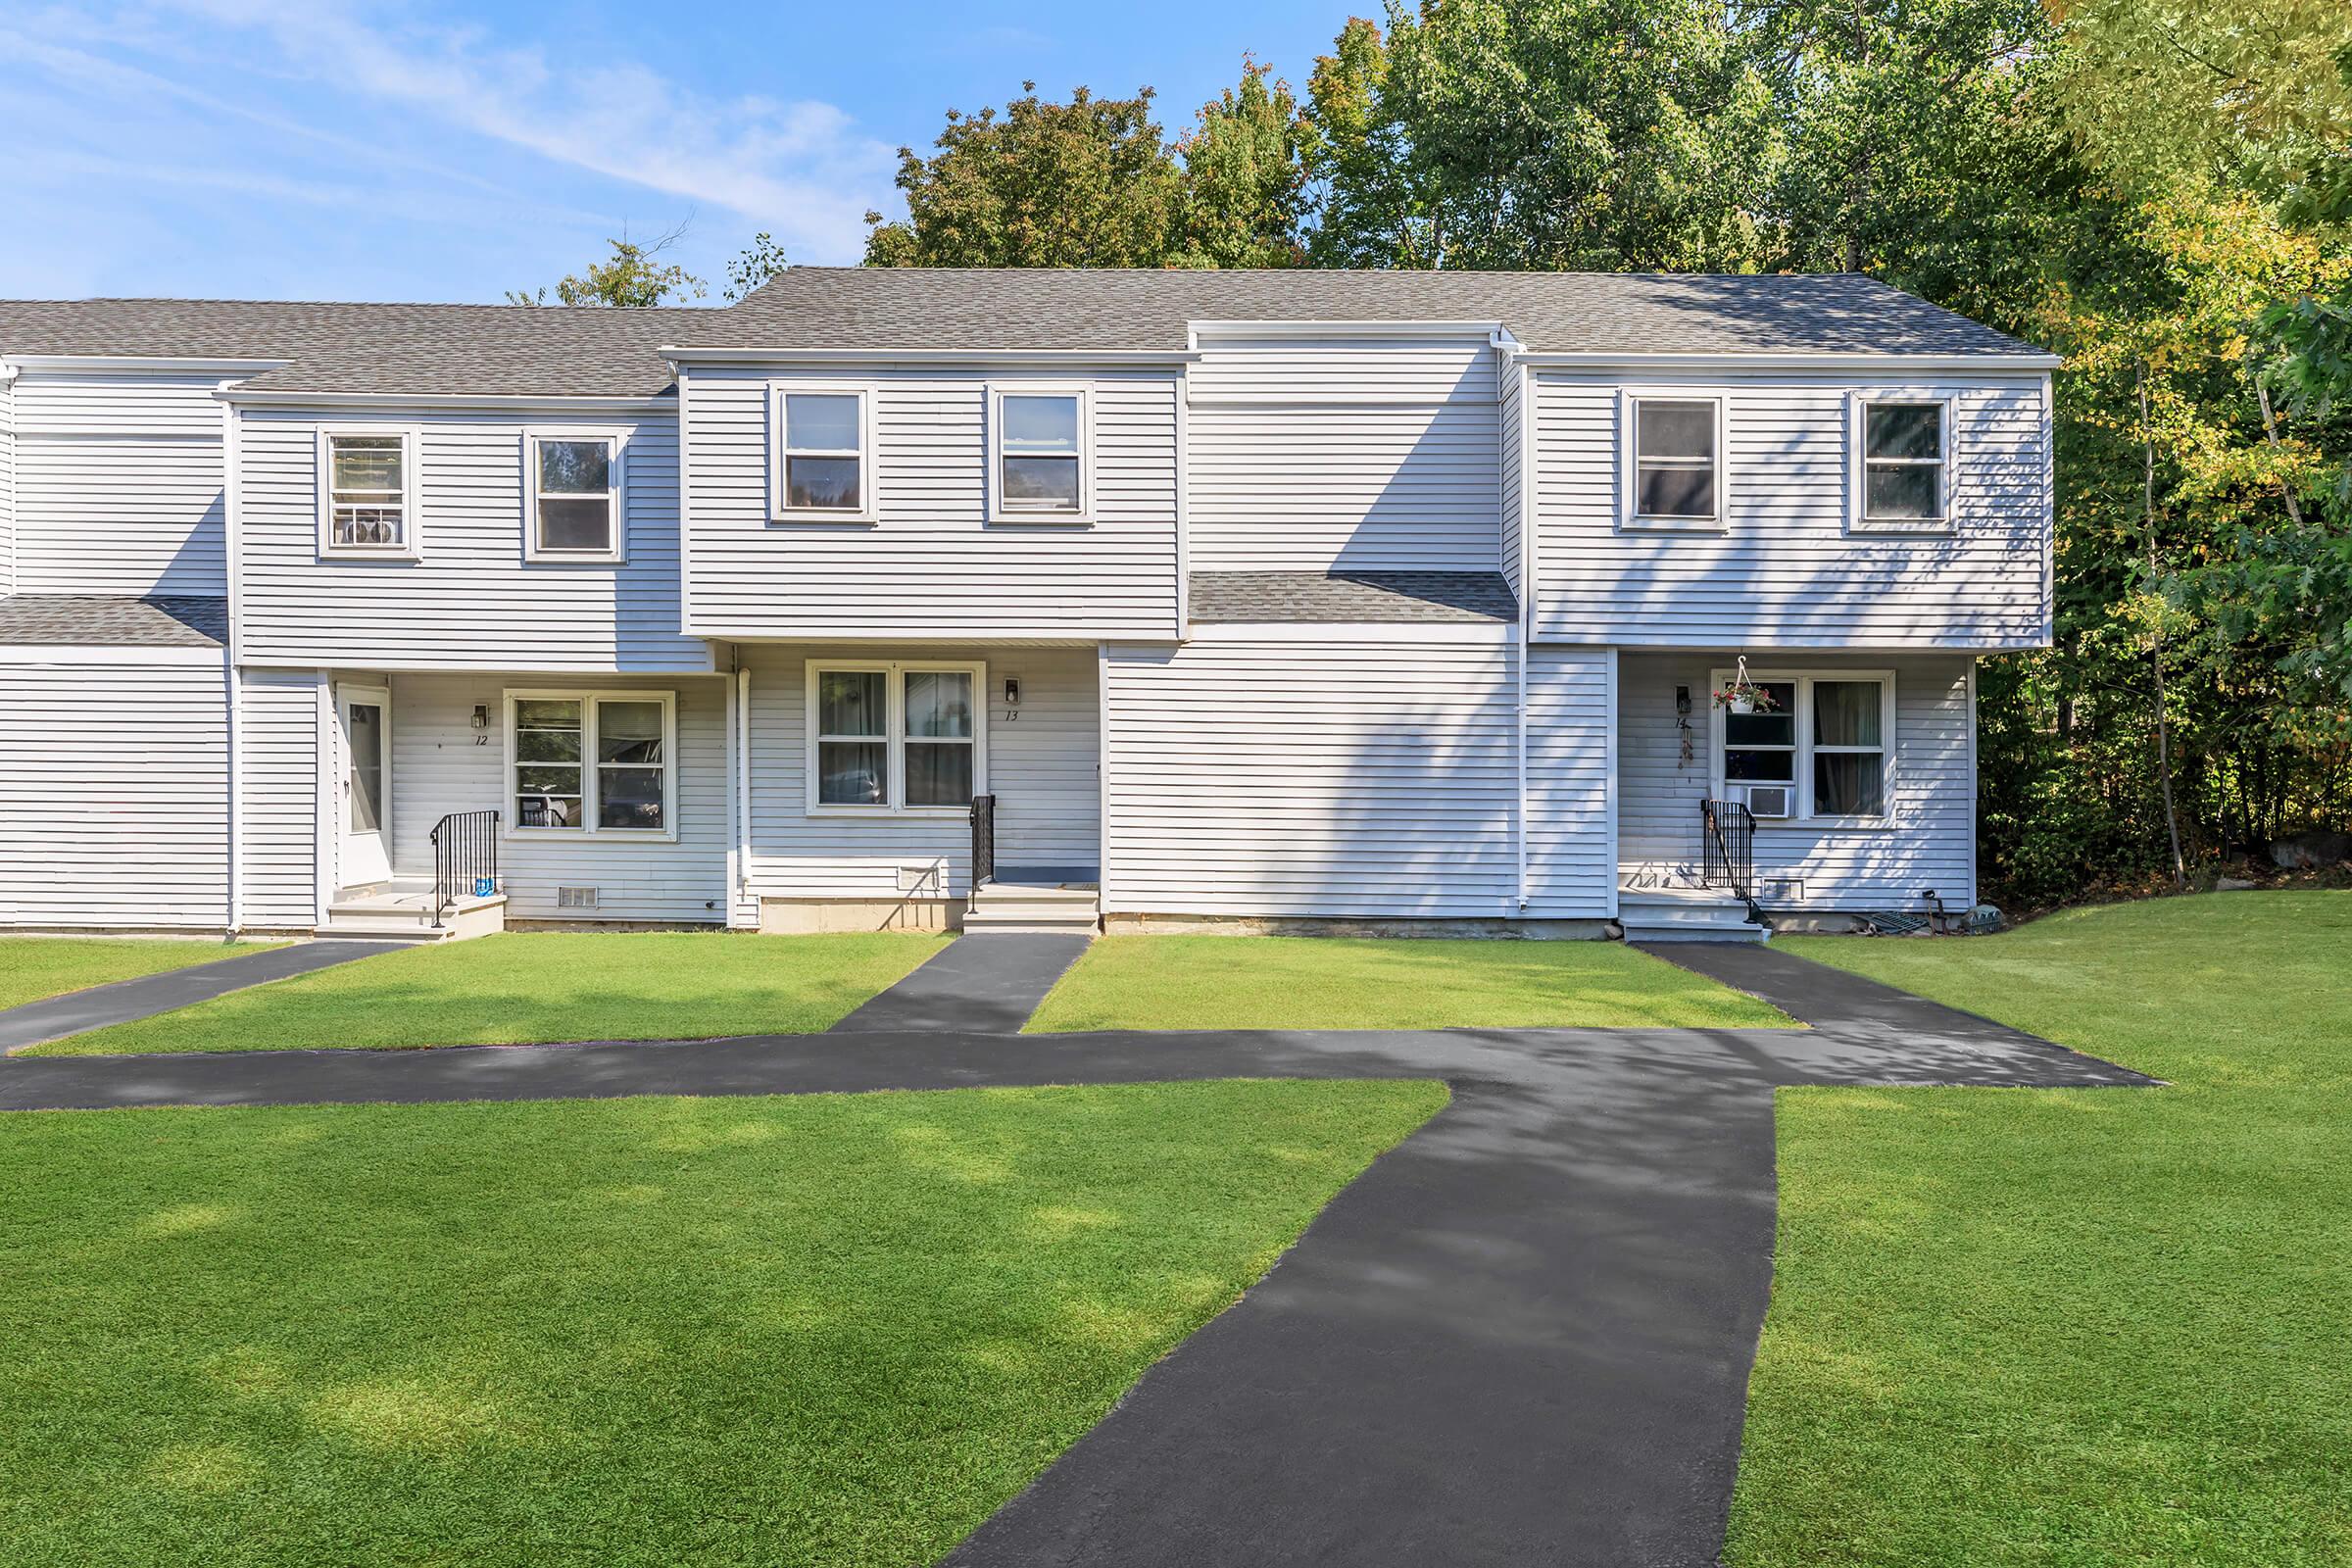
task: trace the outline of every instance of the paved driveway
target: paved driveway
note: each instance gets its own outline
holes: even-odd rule
[[[1264,1281],[1153,1368],[1105,1419],[952,1554],[953,1564],[1713,1564],[1723,1542],[1749,1368],[1768,1294],[1776,1200],[1771,1091],[1798,1084],[2128,1085],[2148,1079],[1782,954],[1658,949],[1663,956],[1737,978],[1818,1027],[1776,1031],[1637,1030],[1010,1035],[933,1028],[719,1042],[0,1060],[0,1107],[849,1091],[1232,1077],[1445,1077],[1451,1104],[1342,1193]]]

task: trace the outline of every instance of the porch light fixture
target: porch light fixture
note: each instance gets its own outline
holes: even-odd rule
[[[488,726],[489,720],[487,705],[478,704],[473,707],[470,721],[471,727],[476,730],[485,730]]]

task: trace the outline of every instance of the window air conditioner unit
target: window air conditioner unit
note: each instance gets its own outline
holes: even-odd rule
[[[1760,818],[1787,818],[1791,815],[1791,787],[1787,785],[1750,785],[1744,789],[1745,803],[1753,816]]]

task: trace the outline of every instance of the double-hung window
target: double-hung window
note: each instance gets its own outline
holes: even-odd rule
[[[993,517],[1000,521],[1083,521],[1089,509],[1090,396],[1084,388],[999,387],[991,390]]]
[[[1876,399],[1856,397],[1852,404],[1856,446],[1853,511],[1856,527],[1863,531],[1942,531],[1951,520],[1951,411],[1948,402],[1932,399]]]
[[[416,555],[416,437],[414,431],[376,429],[321,430],[318,441],[320,553],[329,555],[404,558]]]
[[[674,696],[669,693],[517,692],[507,694],[513,825],[518,831],[532,832],[671,836],[673,828]]]
[[[808,807],[818,812],[962,811],[984,788],[983,666],[969,663],[811,662],[808,677]]]
[[[624,526],[622,513],[622,442],[618,436],[566,433],[526,434],[524,445],[527,484],[526,519],[527,557],[535,561],[615,562],[622,558]]]
[[[1721,528],[1725,515],[1724,399],[1718,396],[1628,395],[1624,401],[1626,492],[1620,519],[1627,528],[1714,531]]]
[[[1788,792],[1769,797],[1791,817],[1870,822],[1888,818],[1894,681],[1886,671],[1826,671],[1818,673],[1752,673],[1749,679],[1761,696],[1749,713],[1718,710],[1716,787],[1725,799],[1745,800],[1751,787]],[[1734,678],[1731,671],[1716,671],[1713,684],[1720,690]]]
[[[771,437],[777,454],[772,481],[776,514],[783,517],[862,521],[873,517],[870,392],[863,388],[787,388],[775,392]]]

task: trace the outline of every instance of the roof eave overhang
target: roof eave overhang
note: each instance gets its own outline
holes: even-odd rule
[[[1960,354],[1886,352],[1759,352],[1732,353],[1659,352],[1582,352],[1520,350],[1512,356],[1521,363],[1537,366],[1659,369],[1680,368],[1740,368],[1908,371],[2047,372],[2063,367],[2063,357],[2038,352]]]
[[[204,357],[131,356],[42,354],[0,354],[0,366],[10,369],[34,371],[92,370],[128,373],[151,372],[251,376],[279,369],[291,362],[285,360]]]
[[[992,349],[922,349],[878,346],[871,348],[781,348],[664,346],[656,352],[674,365],[777,366],[861,364],[1061,366],[1178,366],[1199,361],[1200,355],[1195,350]]]
[[[668,394],[635,395],[483,394],[313,390],[224,385],[213,394],[221,401],[242,407],[351,410],[478,410],[488,412],[628,413],[675,412],[677,400]]]

